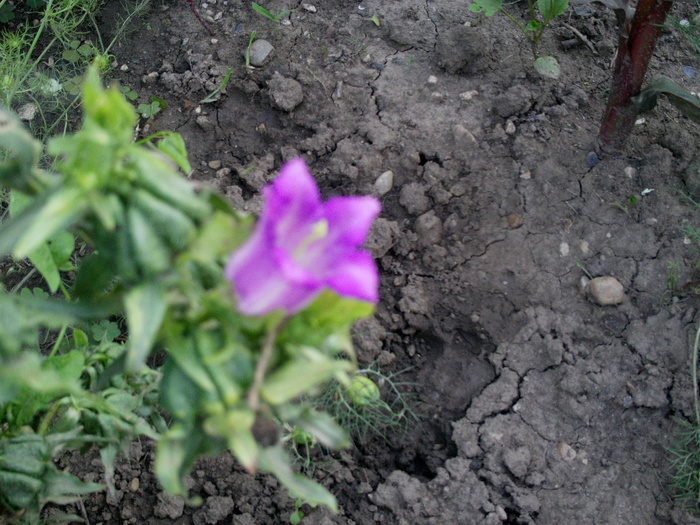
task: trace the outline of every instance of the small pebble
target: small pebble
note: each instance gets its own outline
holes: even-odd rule
[[[587,154],[586,159],[586,163],[589,168],[591,168],[595,167],[598,163],[600,159],[595,151],[591,151]]]
[[[140,481],[138,477],[134,477],[131,481],[129,485],[129,491],[133,493],[137,492],[139,488],[140,484]]]
[[[317,9],[314,5],[310,4],[302,4],[303,9],[307,11],[312,13],[316,13],[317,11]]]
[[[452,127],[452,131],[455,142],[457,147],[464,147],[470,145],[476,144],[477,140],[472,133],[468,130],[461,124],[457,124]]]
[[[516,131],[516,127],[513,121],[509,120],[506,124],[505,129],[505,133],[509,135],[513,135]]]
[[[588,293],[595,302],[602,306],[619,304],[623,302],[625,297],[624,288],[620,282],[615,278],[611,276],[603,276],[592,279],[588,284],[586,288]]]
[[[522,217],[516,214],[509,214],[506,218],[508,226],[508,227],[512,229],[516,229],[523,225],[523,221]]]
[[[392,171],[388,170],[381,174],[376,180],[374,184],[374,191],[376,195],[381,197],[389,192],[393,187],[394,175]]]
[[[217,170],[222,167],[222,162],[219,160],[213,160],[209,162],[208,161],[208,166],[212,169]]]
[[[519,177],[524,180],[530,180],[532,177],[531,173],[529,170],[522,173],[521,173]]]
[[[568,256],[570,252],[570,247],[568,243],[566,242],[562,242],[559,249],[560,253],[561,256],[564,257]]]
[[[263,65],[274,49],[271,43],[263,39],[257,39],[250,45],[249,54],[249,61],[252,66],[259,67]],[[244,58],[246,53],[247,49],[244,53]]]
[[[30,102],[23,105],[17,110],[17,114],[20,120],[27,121],[32,121],[35,117],[38,111],[38,106],[31,102]]]
[[[476,90],[471,90],[469,91],[463,92],[459,94],[459,96],[460,100],[465,101],[471,100],[474,96],[478,95],[478,91]]]
[[[436,76],[432,75],[428,77],[427,82],[429,84],[433,85],[437,84],[438,80]]]
[[[557,443],[557,449],[560,455],[564,461],[571,461],[577,457],[577,453],[571,446],[564,442]]]

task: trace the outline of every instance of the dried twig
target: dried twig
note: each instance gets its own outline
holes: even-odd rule
[[[213,36],[216,36],[216,34],[208,25],[203,19],[198,11],[194,5],[193,0],[186,0],[190,7],[196,17],[207,31]]]

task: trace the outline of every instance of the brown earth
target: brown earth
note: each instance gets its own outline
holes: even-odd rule
[[[157,94],[170,107],[142,125],[144,134],[166,128],[184,135],[198,181],[215,185],[242,209],[259,210],[259,191],[287,158],[304,156],[325,195],[379,194],[384,206],[369,243],[382,271],[381,302],[373,319],[358,325],[358,350],[363,363],[379,360],[389,372],[408,368],[401,381],[412,382],[420,421],[401,439],[365,441],[316,472],[319,479],[340,498],[340,515],[305,507],[304,525],[433,524],[639,525],[697,523],[674,502],[667,451],[681,420],[691,420],[693,411],[689,353],[697,318],[697,299],[681,288],[693,277],[698,254],[680,227],[698,225],[698,211],[680,196],[696,152],[698,128],[664,104],[636,127],[624,157],[607,158],[591,169],[586,162],[602,112],[617,40],[613,13],[595,6],[566,12],[545,35],[542,53],[556,55],[564,72],[557,82],[536,75],[529,45],[505,17],[482,18],[468,11],[466,1],[446,0],[288,2],[275,0],[263,5],[273,13],[292,10],[278,26],[253,11],[247,3],[217,0],[197,4],[217,34],[212,38],[194,18],[185,1],[154,2],[148,17],[116,51],[118,80],[139,92],[141,102]],[[204,505],[194,509],[162,493],[150,469],[154,453],[148,443],[135,443],[130,457],[119,461],[116,497],[102,494],[85,499],[83,512],[92,524],[287,524],[294,504],[274,479],[244,475],[229,456],[200,461],[189,480],[192,495],[203,498]],[[693,90],[695,83],[681,69],[694,61],[686,43],[673,31],[663,34],[651,67]],[[578,289],[583,275],[616,277],[625,289],[624,303],[599,307]],[[243,56],[253,30],[275,48],[261,68],[246,69]],[[100,480],[99,462],[74,458],[73,469]],[[220,84],[230,66],[231,80],[213,103],[198,103]],[[591,47],[578,40],[572,28],[585,35]],[[676,267],[677,286],[668,286]],[[109,27],[112,10],[101,21]]]

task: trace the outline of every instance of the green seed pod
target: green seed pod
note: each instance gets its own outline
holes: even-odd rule
[[[380,399],[380,392],[378,386],[369,378],[362,376],[355,376],[352,380],[350,384],[346,389],[346,394],[351,403],[357,407],[363,407]]]

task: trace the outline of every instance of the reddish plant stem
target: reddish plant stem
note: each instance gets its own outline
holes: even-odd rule
[[[193,3],[193,0],[186,0],[186,1],[189,5],[195,16],[206,30],[213,36],[216,36],[216,34],[208,25],[203,19]]]
[[[620,15],[620,36],[611,89],[598,137],[598,146],[602,152],[613,153],[620,151],[631,132],[638,115],[631,99],[639,95],[652,55],[668,13],[673,5],[673,0],[639,0],[632,22]]]

